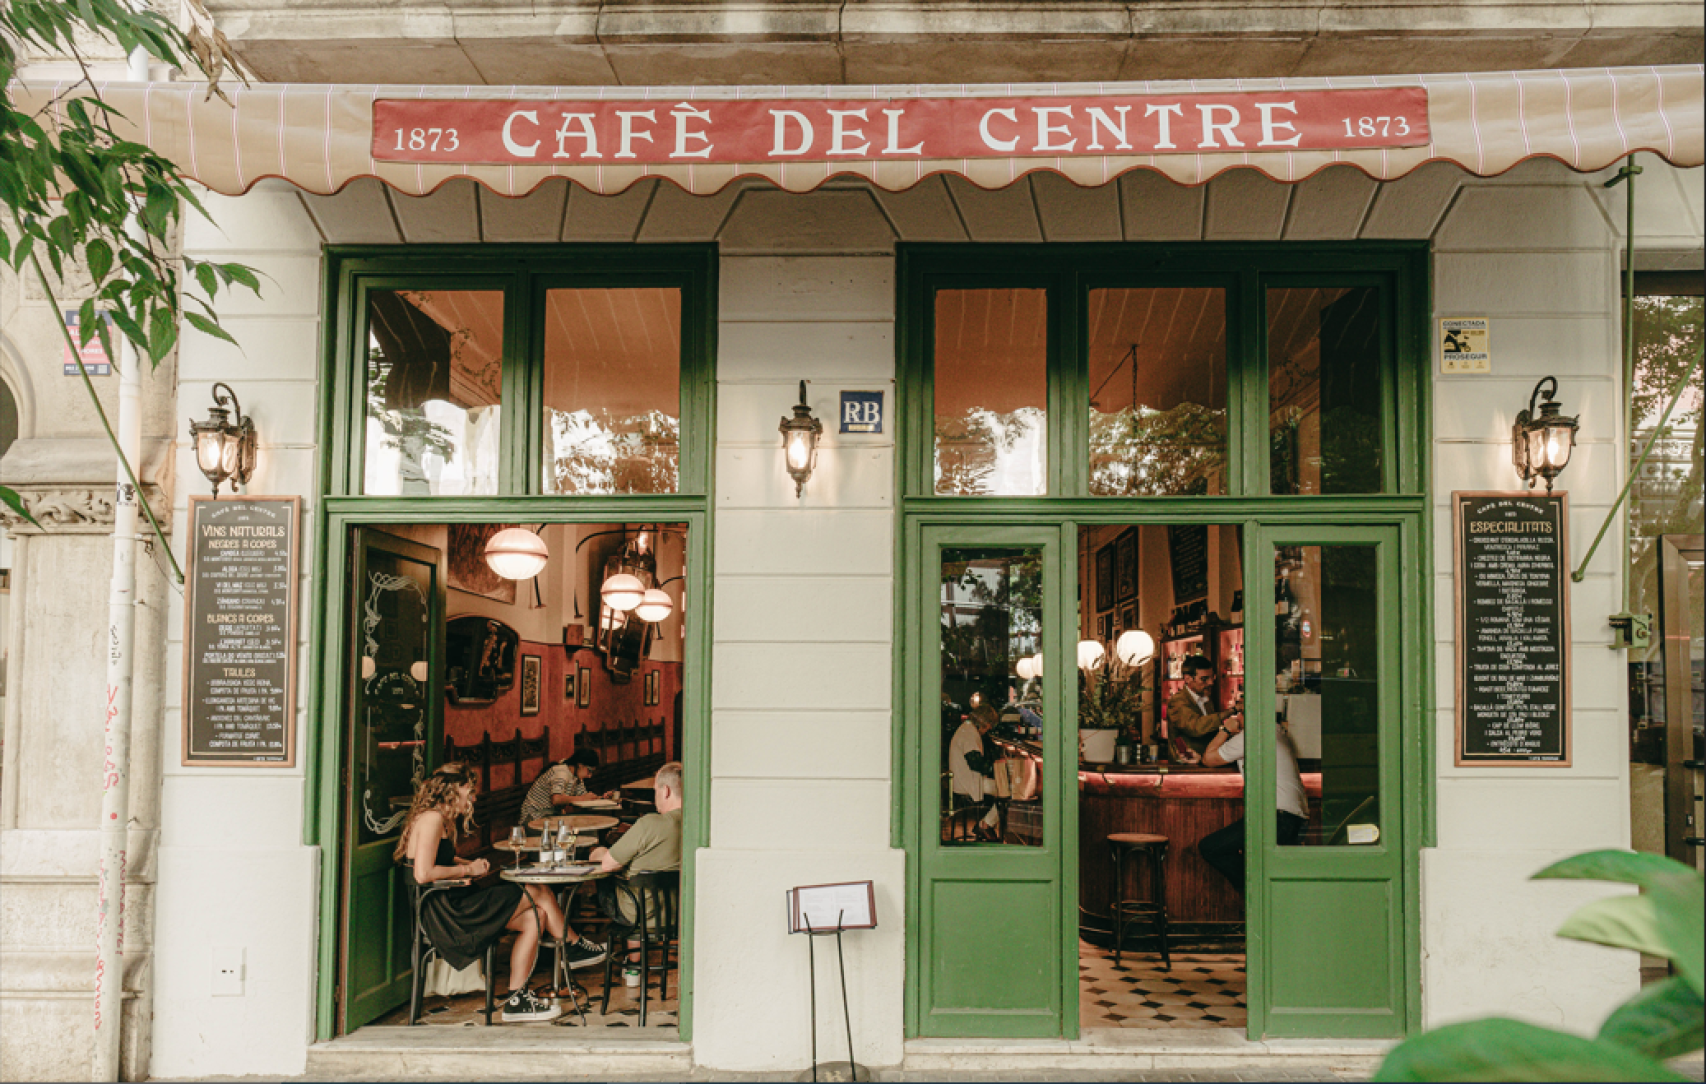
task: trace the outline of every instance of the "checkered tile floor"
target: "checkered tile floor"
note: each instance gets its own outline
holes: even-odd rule
[[[1241,954],[1171,954],[1172,970],[1163,970],[1158,954],[1123,952],[1121,965],[1116,968],[1111,952],[1080,942],[1080,1004],[1081,1028],[1244,1028],[1247,1023],[1245,957]]]

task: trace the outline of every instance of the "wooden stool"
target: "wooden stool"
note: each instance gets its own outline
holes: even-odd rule
[[[1147,918],[1152,921],[1158,940],[1164,969],[1170,970],[1170,959],[1167,942],[1168,920],[1166,905],[1166,859],[1169,840],[1167,836],[1145,833],[1115,833],[1107,836],[1114,866],[1112,915],[1114,920],[1115,967],[1120,965],[1127,920]],[[1153,899],[1127,899],[1124,895],[1124,859],[1129,854],[1141,854],[1148,860],[1152,874]]]

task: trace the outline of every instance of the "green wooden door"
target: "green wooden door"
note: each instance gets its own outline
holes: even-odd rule
[[[1246,596],[1258,601],[1247,610],[1247,787],[1250,1037],[1390,1037],[1404,1034],[1408,1014],[1404,916],[1404,834],[1401,774],[1404,652],[1414,645],[1408,628],[1420,617],[1403,613],[1410,594],[1401,590],[1400,528],[1338,526],[1263,528],[1253,548]],[[1295,752],[1308,793],[1308,825],[1288,836],[1285,820],[1287,760],[1283,742]]]
[[[1047,675],[1073,672],[1063,648],[1070,640],[1061,615],[1061,528],[920,527],[921,543],[912,549],[921,565],[909,581],[920,585],[909,623],[912,748],[917,868],[911,912],[917,919],[913,1029],[919,1035],[1049,1037],[1063,1035],[1066,951],[1076,914],[1066,907],[1063,855],[1075,846],[1062,797],[1075,799],[1076,729],[1059,727],[1065,697]],[[1031,800],[1002,802],[980,794],[984,754],[1032,761],[1041,793]],[[1045,676],[1035,683],[1019,679],[1018,661],[1041,655]],[[980,719],[995,723],[987,737],[977,732]]]
[[[445,594],[439,550],[365,528],[355,534],[355,572],[347,618],[351,649],[343,792],[344,904],[341,937],[341,1031],[354,1030],[407,1001],[409,994],[412,925],[408,890],[393,854],[415,785],[435,763],[442,731],[441,648]]]

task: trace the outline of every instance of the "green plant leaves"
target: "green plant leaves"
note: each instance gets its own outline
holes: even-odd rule
[[[1614,1043],[1595,1041],[1510,1019],[1489,1019],[1439,1028],[1402,1043],[1389,1054],[1372,1080],[1393,1082],[1450,1081],[1686,1081],[1650,1056]]]
[[[30,524],[39,528],[40,524],[35,519],[24,504],[20,495],[8,487],[0,486],[0,502],[2,502]]]
[[[1697,996],[1706,992],[1706,878],[1681,863],[1664,856],[1642,852],[1606,850],[1576,855],[1536,873],[1534,879],[1587,879],[1641,885],[1644,895],[1597,901],[1576,912],[1559,931],[1560,936],[1646,952],[1670,959]]]
[[[1668,1059],[1700,1049],[1706,1039],[1706,1003],[1681,977],[1672,977],[1645,987],[1640,993],[1613,1012],[1603,1024],[1598,1037],[1600,1041],[1613,1042],[1656,1059]]]

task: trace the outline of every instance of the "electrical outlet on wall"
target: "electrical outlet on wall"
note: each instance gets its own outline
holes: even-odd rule
[[[245,951],[241,946],[214,947],[212,951],[212,975],[211,996],[243,996],[245,980]]]

